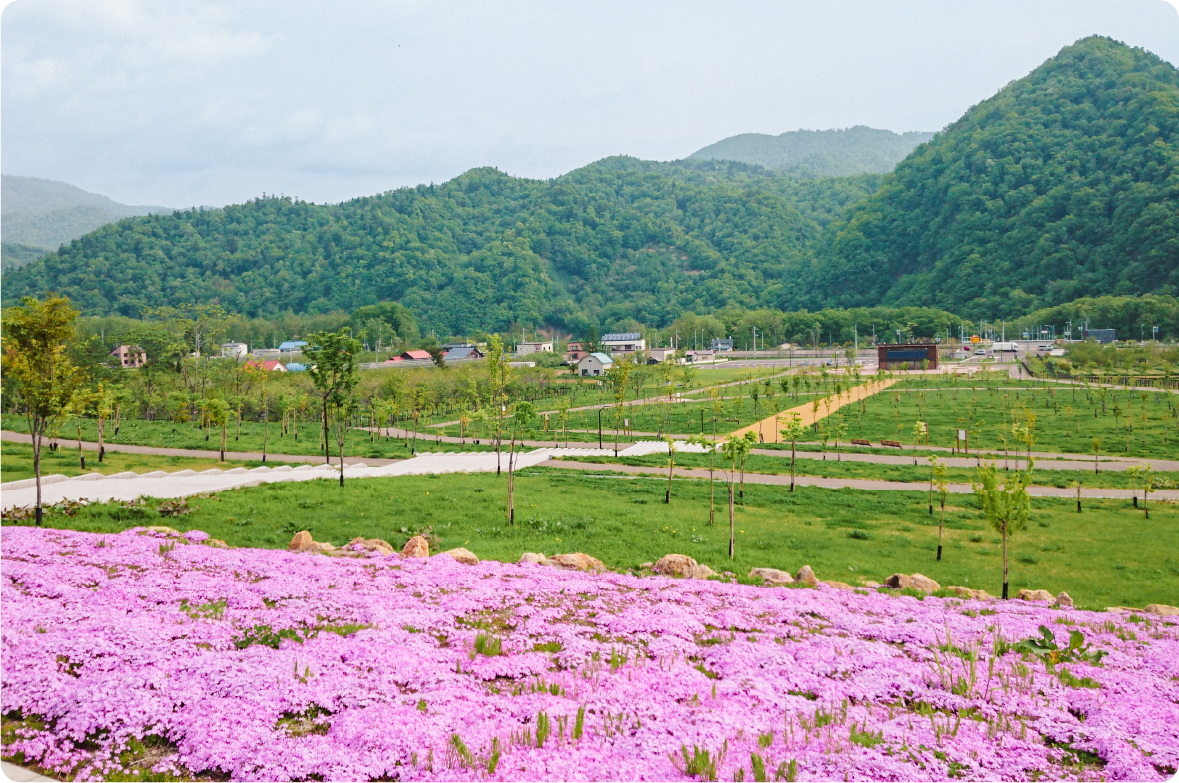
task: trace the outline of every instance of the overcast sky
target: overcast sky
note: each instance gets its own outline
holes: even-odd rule
[[[444,181],[474,166],[492,166],[518,176],[552,177],[614,153],[670,161],[732,134],[866,125],[898,131],[938,129],[1072,42],[1090,34],[1106,35],[1179,62],[1179,0],[928,0],[776,2],[377,2],[202,2],[114,0],[16,0],[0,16],[0,166],[4,173],[63,180],[126,203],[177,206],[239,202],[267,191],[323,202],[376,193],[404,185]]]

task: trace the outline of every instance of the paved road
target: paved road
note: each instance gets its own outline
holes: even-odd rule
[[[915,482],[900,482],[858,479],[844,479],[801,476],[796,476],[795,484],[799,486],[810,486],[834,489],[852,489],[882,491],[912,491],[929,492],[929,483]],[[576,470],[621,473],[633,475],[650,475],[666,480],[667,472],[666,468],[587,463],[570,460],[551,459],[540,463],[541,466]],[[757,474],[746,472],[744,483],[758,485],[790,485],[790,475]],[[1082,498],[1093,498],[1132,499],[1135,495],[1135,490],[1107,489],[1082,489]],[[1076,498],[1076,490],[1065,488],[1035,486],[1028,489],[1029,496],[1044,497]],[[709,479],[709,472],[705,469],[676,469],[675,476],[679,478]],[[1158,490],[1153,493],[1152,500],[1179,499],[1179,490]],[[952,493],[971,494],[974,490],[967,484],[949,484],[948,491]],[[718,469],[715,473],[717,480],[727,481],[727,474]]]

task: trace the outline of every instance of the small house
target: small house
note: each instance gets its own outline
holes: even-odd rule
[[[552,341],[533,341],[529,342],[522,342],[518,343],[516,352],[517,356],[522,356],[534,353],[553,352],[554,348]]]
[[[444,355],[443,360],[449,362],[474,360],[484,358],[484,354],[474,345],[451,346]]]
[[[576,364],[589,353],[582,342],[572,341],[567,344],[567,349],[565,353],[565,363]]]
[[[289,353],[300,352],[304,347],[308,345],[308,342],[304,340],[291,340],[280,343],[278,350],[281,352],[285,352]]]
[[[634,332],[627,333],[609,333],[603,336],[600,343],[609,353],[633,353],[645,350],[646,344],[640,333]]]
[[[712,338],[710,347],[713,352],[728,351],[732,351],[734,347],[734,342],[733,338]]]
[[[145,352],[138,346],[124,345],[117,346],[109,355],[115,358],[121,367],[131,369],[143,366],[146,362],[147,358]]]
[[[284,364],[276,360],[269,360],[259,361],[251,360],[246,362],[245,366],[251,368],[258,368],[270,372],[286,372],[287,368]]]
[[[414,350],[407,350],[400,355],[400,358],[405,361],[428,361],[432,359],[431,354],[427,351],[419,349]]]
[[[226,358],[238,358],[246,356],[249,353],[247,344],[238,342],[228,342],[220,345],[221,353],[221,357]]]
[[[664,363],[673,359],[675,354],[675,349],[671,348],[652,348],[647,350],[647,364],[655,364]]]
[[[302,372],[306,371],[306,367],[304,364],[295,362],[290,362],[286,364],[286,370],[289,372]]]
[[[595,352],[587,355],[579,361],[577,367],[579,375],[589,377],[604,375],[614,363],[613,359],[605,353]]]
[[[685,356],[687,363],[693,364],[708,363],[713,363],[717,360],[715,351],[709,350],[691,350],[685,352]]]

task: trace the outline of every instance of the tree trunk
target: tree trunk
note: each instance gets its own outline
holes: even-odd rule
[[[264,396],[264,437],[262,457],[262,463],[266,464],[266,456],[268,441],[268,424],[269,420],[268,397]]]
[[[729,507],[730,529],[729,554],[731,560],[735,558],[735,519],[734,496],[734,487],[731,480],[728,493]]]
[[[791,475],[790,492],[795,492],[795,448],[796,444],[794,440],[792,440],[791,467]]]
[[[940,561],[942,554],[942,546],[944,523],[945,499],[945,493],[943,492],[941,499],[941,517],[939,523],[939,541],[937,553],[937,560]]]
[[[76,424],[77,436],[78,453],[80,465],[80,469],[85,470],[85,460],[82,449],[82,438],[80,418]]]
[[[513,432],[510,445],[508,473],[508,502],[507,515],[509,524],[514,526],[514,447],[517,433]]]
[[[710,451],[710,508],[709,525],[714,525],[715,493],[715,487],[713,467],[713,461],[714,457],[712,451]]]
[[[225,462],[225,452],[227,436],[227,423],[223,423],[220,446],[220,461]]]
[[[668,487],[665,494],[665,504],[670,504],[670,495],[674,471],[674,452],[671,451],[669,446],[669,478]]]
[[[35,520],[37,526],[41,526],[43,520],[42,499],[41,466],[40,462],[42,431],[40,422],[30,420],[30,429],[32,439],[35,477],[36,483],[36,497]]]
[[[339,424],[339,434],[338,438],[340,469],[340,485],[342,489],[344,485],[344,443],[346,435],[346,422],[342,421]]]
[[[1007,524],[1005,520],[1002,527],[1003,561],[1003,573],[1002,600],[1008,600],[1008,570],[1007,547]]]
[[[104,445],[104,431],[105,419],[103,416],[99,416],[97,429],[98,435],[98,444],[99,448],[98,457],[98,461],[100,464],[103,462],[105,454]]]
[[[328,407],[326,393],[323,398],[322,409],[322,431],[323,445],[325,457],[325,464],[330,465],[329,438],[328,427]]]

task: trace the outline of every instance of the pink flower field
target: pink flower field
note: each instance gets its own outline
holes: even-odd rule
[[[131,779],[204,776],[245,780],[609,779],[830,780],[1064,779],[1163,780],[1179,767],[1179,625],[1160,618],[1054,609],[1021,601],[978,602],[852,590],[752,587],[722,582],[563,571],[541,565],[459,564],[444,555],[417,560],[371,553],[355,558],[206,546],[199,531],[178,539],[131,530],[116,536],[7,526],[0,535],[3,570],[3,664],[4,758],[66,776]],[[1022,639],[1041,638],[1040,625],[1052,631],[1059,648],[1040,655],[1009,647]],[[1068,651],[1071,631],[1084,637]]]

